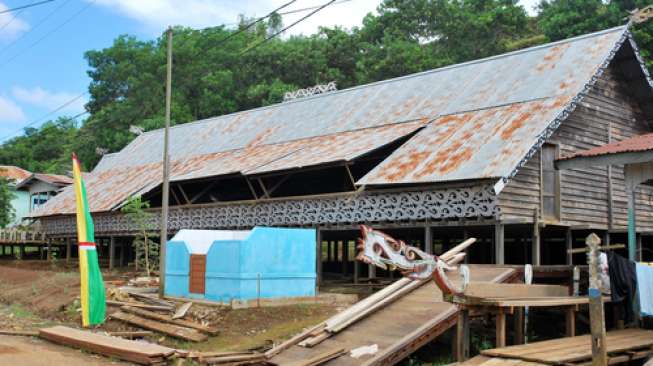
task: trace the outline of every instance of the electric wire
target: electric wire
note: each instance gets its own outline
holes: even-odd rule
[[[56,0],[45,0],[38,2],[32,3],[17,7],[0,11],[0,14],[8,13],[16,11],[22,10],[44,4],[55,1]]]

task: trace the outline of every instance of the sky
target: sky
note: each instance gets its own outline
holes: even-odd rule
[[[117,36],[124,34],[134,35],[142,39],[152,39],[158,37],[168,25],[180,25],[199,28],[224,24],[234,26],[240,13],[250,17],[262,16],[290,0],[251,0],[245,1],[211,0],[55,0],[42,5],[12,13],[0,13],[0,143],[21,133],[26,125],[37,127],[44,121],[61,116],[74,116],[83,112],[88,97],[85,93],[91,80],[87,74],[88,68],[84,56],[86,50],[108,48]],[[319,26],[331,26],[338,25],[349,28],[360,25],[364,16],[376,9],[381,0],[339,0],[333,4],[292,28],[288,34],[310,34],[315,32]],[[282,11],[290,11],[323,4],[326,0],[297,0]],[[0,0],[0,11],[34,3],[38,0]],[[283,22],[287,26],[309,12],[284,15]],[[520,0],[530,13],[538,0]]]

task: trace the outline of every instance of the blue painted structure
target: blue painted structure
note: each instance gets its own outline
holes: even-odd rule
[[[314,229],[256,227],[250,231],[223,231],[183,230],[166,243],[165,294],[169,296],[206,299],[218,302],[229,303],[233,300],[249,300],[257,298],[260,284],[260,298],[269,298],[314,296],[316,281],[316,233]],[[190,254],[206,255],[205,294],[189,293]]]

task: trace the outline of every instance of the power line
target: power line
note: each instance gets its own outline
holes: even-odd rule
[[[337,0],[330,0],[330,1],[318,7],[314,10],[288,26],[260,41],[248,47],[239,53],[239,57],[243,55],[258,47],[274,38],[278,35],[293,27],[303,21],[310,17],[321,10],[334,3]]]
[[[23,10],[19,10],[17,13],[10,17],[12,18],[10,20],[0,27],[0,31],[4,30],[7,27],[15,21],[20,13],[22,13]]]
[[[37,45],[51,35],[65,26],[90,7],[97,0],[92,0],[83,7],[76,12],[71,16],[54,28],[31,44],[27,47],[15,54],[4,62],[0,64],[0,67],[5,65],[12,61],[25,52],[29,50]]]
[[[67,101],[61,105],[50,111],[41,117],[23,126],[19,129],[5,136],[0,139],[0,143],[4,143],[4,141],[13,136],[25,130],[25,128],[30,127],[40,122],[42,122],[49,117],[67,107],[86,95],[88,91],[82,93]],[[70,119],[75,119],[89,112],[85,111],[78,114]]]
[[[21,6],[15,8],[7,9],[0,11],[0,14],[8,13],[33,7],[51,2],[56,1],[54,0],[46,0],[38,2],[37,2]]]
[[[0,50],[0,55],[6,51],[9,48],[25,37],[28,33],[35,31],[58,11],[72,0],[66,0],[40,20],[28,31],[24,33],[19,37],[15,39]]]
[[[303,8],[290,10],[285,12],[283,12],[277,13],[282,16],[313,10],[318,8],[321,6],[317,6],[307,7]],[[333,3],[333,5],[336,5],[344,3],[354,1],[352,0],[341,0]],[[241,23],[235,22],[233,23],[226,23],[222,25],[224,26],[238,25]]]
[[[237,31],[232,33],[226,37],[217,42],[215,46],[220,45],[232,38],[250,29],[255,25],[268,18],[282,9],[296,2],[298,0],[292,0],[275,9],[266,15],[255,20],[247,25],[243,28]]]

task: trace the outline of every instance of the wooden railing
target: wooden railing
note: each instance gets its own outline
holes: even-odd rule
[[[10,229],[0,229],[0,244],[17,244],[40,243],[46,243],[47,239],[45,233],[31,229],[19,229],[14,228]]]

